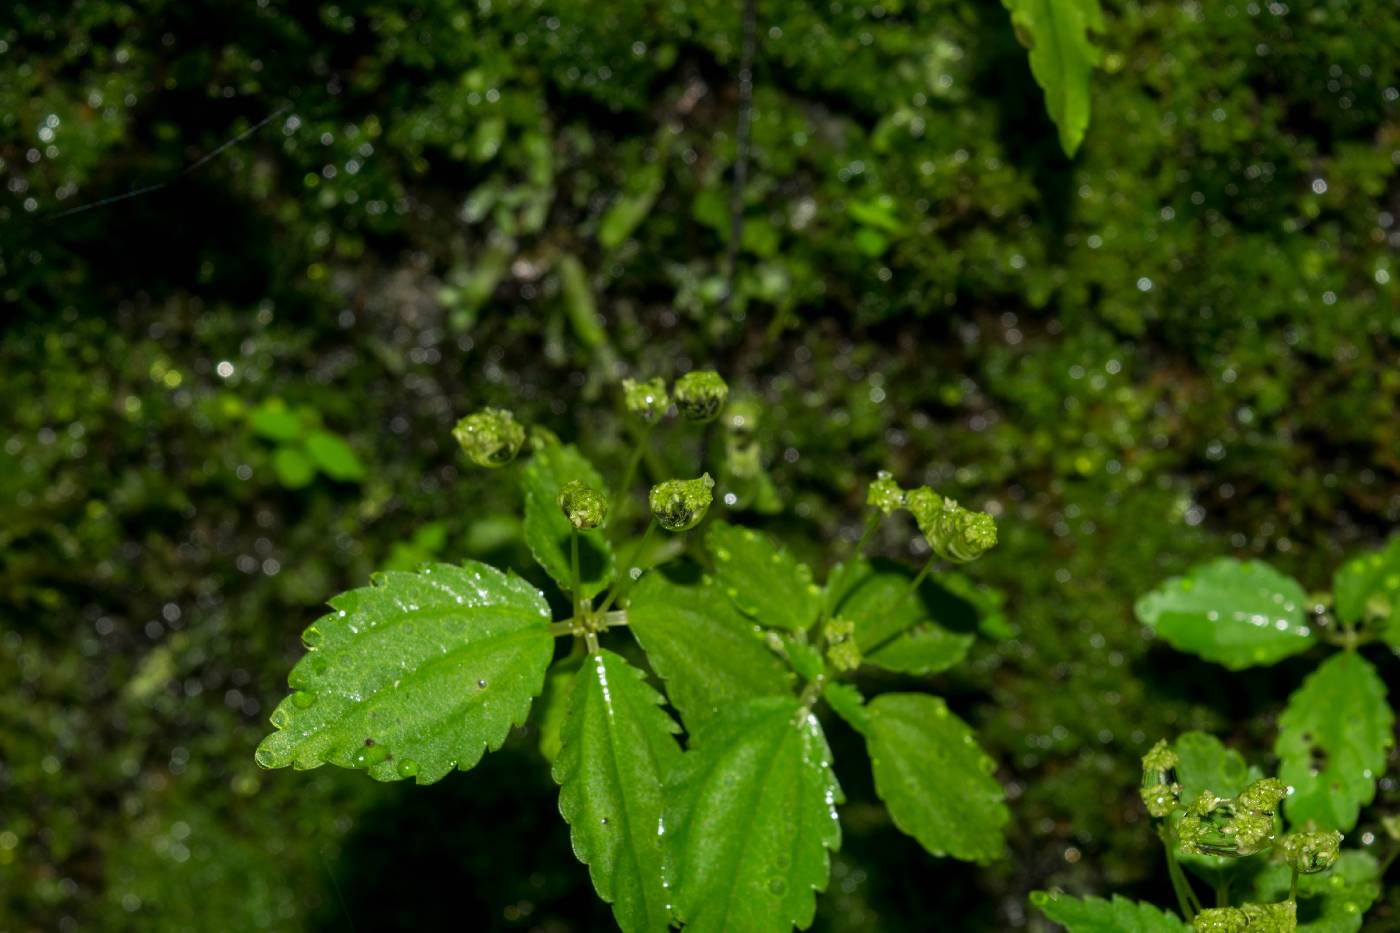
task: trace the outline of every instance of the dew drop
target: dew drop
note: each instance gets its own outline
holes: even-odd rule
[[[419,772],[419,766],[417,762],[408,758],[404,758],[398,762],[397,771],[400,777],[407,778],[416,776]]]
[[[304,709],[308,708],[314,704],[316,700],[316,695],[308,691],[297,691],[292,694],[292,699],[293,703],[297,708]]]
[[[786,883],[784,879],[776,877],[768,881],[767,888],[772,895],[782,895],[786,889]]]

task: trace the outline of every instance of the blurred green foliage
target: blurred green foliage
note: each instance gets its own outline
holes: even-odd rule
[[[474,557],[525,565],[510,478],[466,471],[449,431],[465,410],[505,404],[618,469],[629,439],[607,407],[571,402],[610,397],[616,379],[715,366],[763,415],[740,436],[759,514],[779,495],[793,507],[766,528],[808,560],[835,535],[854,540],[864,484],[881,468],[999,514],[1003,542],[978,568],[1000,591],[1005,635],[937,684],[998,760],[1013,808],[1012,858],[984,871],[930,859],[887,824],[860,774],[843,774],[848,832],[821,927],[842,930],[923,930],[934,911],[972,931],[1028,925],[1026,893],[1051,886],[1165,901],[1136,788],[1138,756],[1159,736],[1203,728],[1266,763],[1275,715],[1312,661],[1224,677],[1152,643],[1131,616],[1132,600],[1167,575],[1213,555],[1261,556],[1316,589],[1342,555],[1383,539],[1400,517],[1400,227],[1400,24],[1388,0],[1107,4],[1090,131],[1075,162],[1064,159],[1026,61],[999,4],[761,0],[751,169],[735,298],[723,305],[740,28],[738,3],[561,2],[171,3],[14,3],[0,29],[0,627],[0,917],[14,930],[315,929],[471,922],[482,928],[597,929],[606,924],[556,818],[553,785],[520,778],[532,738],[426,798],[333,774],[259,773],[250,757],[305,625],[326,597],[389,565]],[[364,476],[288,473],[281,443],[248,419],[274,399],[344,442]],[[703,454],[677,437],[648,475],[692,474]],[[282,106],[271,124],[188,174],[182,171]],[[71,207],[167,181],[165,189],[68,216]],[[708,468],[735,470],[716,424]],[[908,556],[913,527],[880,538],[887,553]],[[1400,792],[1387,781],[1373,810],[1394,813]],[[1397,922],[1393,884],[1376,923]],[[832,723],[832,746],[859,741]]]

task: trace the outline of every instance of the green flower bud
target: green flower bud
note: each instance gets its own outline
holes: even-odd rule
[[[923,486],[905,493],[905,507],[913,514],[920,529],[930,546],[940,557],[953,563],[966,563],[978,558],[997,543],[996,523],[989,514],[965,509],[954,500],[942,497],[929,487]]]
[[[1236,805],[1252,812],[1271,816],[1276,813],[1279,805],[1287,795],[1287,790],[1284,784],[1276,778],[1265,778],[1252,783],[1240,792],[1235,799]]]
[[[667,530],[679,532],[693,528],[703,519],[712,501],[714,482],[708,472],[693,480],[671,480],[653,486],[649,495],[650,508],[657,522]]]
[[[1189,808],[1178,824],[1178,833],[1184,845],[1198,854],[1239,857],[1254,854],[1272,844],[1278,829],[1276,811],[1285,789],[1277,779],[1270,778],[1255,782],[1233,799],[1220,798],[1207,789]]]
[[[607,498],[598,491],[575,479],[565,484],[557,498],[558,505],[575,529],[588,530],[598,527],[606,517],[608,506]]]
[[[512,461],[525,441],[525,431],[509,410],[486,408],[460,419],[453,430],[453,435],[467,456],[477,465],[489,468],[500,467]]]
[[[1151,817],[1162,819],[1170,815],[1178,807],[1180,789],[1179,785],[1162,783],[1143,786],[1140,790],[1141,797]]]
[[[824,635],[828,645],[827,658],[838,671],[851,671],[857,669],[862,661],[862,654],[854,639],[854,622],[840,617],[831,620],[824,626]]]
[[[1142,758],[1142,766],[1144,774],[1155,774],[1159,776],[1163,773],[1174,769],[1178,763],[1178,756],[1165,739],[1160,739]]]
[[[878,472],[875,480],[869,486],[867,497],[867,505],[877,508],[883,514],[887,516],[905,505],[905,493],[894,480],[890,472],[882,470]]]
[[[647,424],[655,424],[664,416],[671,403],[662,378],[639,381],[628,378],[623,380],[622,385],[625,405],[628,411]]]
[[[1290,900],[1272,904],[1247,904],[1241,907],[1213,908],[1204,910],[1197,914],[1193,924],[1196,933],[1293,933],[1297,929],[1296,902]]]
[[[1334,831],[1293,833],[1283,837],[1280,844],[1287,863],[1301,873],[1308,874],[1319,872],[1331,867],[1339,858],[1342,833]]]
[[[701,423],[709,422],[718,416],[728,397],[728,386],[718,373],[708,370],[690,371],[675,382],[673,389],[674,398],[681,415],[688,420]]]

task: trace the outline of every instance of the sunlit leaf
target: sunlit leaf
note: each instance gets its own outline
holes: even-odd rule
[[[283,446],[273,451],[272,462],[279,481],[285,488],[298,489],[307,486],[315,477],[315,465],[299,447]]]
[[[1174,914],[1160,909],[1150,904],[1133,901],[1116,895],[1110,900],[1093,897],[1077,898],[1053,892],[1037,891],[1030,895],[1031,903],[1049,919],[1061,925],[1070,933],[1190,933],[1192,928]]]
[[[740,615],[725,596],[710,585],[678,585],[657,572],[651,572],[635,587],[627,609],[629,626],[643,648],[653,669],[665,682],[668,696],[689,729],[694,729],[725,705],[755,697],[790,694],[793,676],[765,644],[754,623]]]
[[[816,892],[825,889],[829,876],[828,851],[839,848],[841,837],[835,806],[844,799],[830,767],[830,753],[819,723],[791,697],[771,697],[726,707],[697,731],[691,746],[667,780],[668,804],[666,815],[668,874],[675,897],[676,911],[690,933],[787,933],[793,926],[806,927],[814,917]]]
[[[1047,111],[1057,127],[1061,145],[1066,155],[1073,156],[1084,138],[1090,119],[1090,76],[1100,59],[1100,53],[1090,39],[1089,32],[1102,32],[1104,23],[1098,0],[1002,0],[1009,12],[1018,38],[1028,49],[1032,74],[1044,92]]]
[[[877,793],[885,801],[895,825],[933,854],[985,863],[1004,854],[1003,828],[1009,819],[1003,788],[994,776],[995,764],[977,744],[972,730],[948,709],[943,699],[925,694],[895,693],[880,695],[860,709],[864,716],[852,716],[853,705],[842,701],[832,707],[866,737]]]
[[[557,497],[564,484],[576,480],[596,490],[606,490],[602,477],[573,445],[545,444],[536,450],[522,473],[522,484],[525,500],[524,532],[529,549],[536,560],[563,589],[571,588],[571,539],[574,529],[559,507]],[[598,594],[611,579],[614,560],[611,547],[601,532],[579,534],[579,556],[582,594],[587,598]]]
[[[343,481],[358,481],[364,477],[364,467],[348,443],[338,435],[322,430],[312,431],[307,437],[305,444],[307,452],[311,459],[322,472],[333,479]]]
[[[532,698],[540,692],[552,652],[549,609],[542,595],[522,579],[473,561],[461,567],[438,563],[417,573],[390,572],[377,576],[375,586],[348,591],[329,601],[333,611],[319,619],[302,635],[309,652],[292,669],[287,681],[294,692],[277,706],[270,719],[277,730],[261,742],[255,759],[264,767],[313,768],[325,763],[363,769],[379,781],[415,777],[419,783],[433,783],[455,768],[466,770],[477,763],[487,748],[498,749],[512,726],[524,723]]]
[[[248,413],[248,424],[253,433],[268,440],[284,443],[296,440],[302,432],[302,419],[279,398],[273,398],[263,402]]]
[[[663,779],[682,755],[674,735],[680,729],[660,707],[663,700],[643,679],[643,673],[606,649],[584,660],[573,686],[560,752],[553,766],[553,776],[560,785],[560,812],[570,825],[575,855],[588,866],[598,895],[612,904],[615,917],[622,931],[665,931],[670,924],[669,893],[662,885]]]
[[[1290,823],[1297,825],[1313,819],[1320,828],[1347,832],[1355,826],[1361,806],[1371,802],[1394,740],[1394,717],[1386,698],[1386,686],[1371,663],[1355,652],[1338,652],[1312,672],[1290,698],[1281,718],[1274,752],[1280,757],[1279,778],[1293,789],[1283,806]]]
[[[1192,653],[1235,670],[1272,664],[1309,648],[1315,639],[1303,616],[1306,596],[1299,583],[1262,562],[1222,558],[1197,567],[1181,577],[1168,580],[1136,602],[1136,616],[1178,650]]]
[[[761,625],[799,631],[810,627],[816,620],[821,608],[821,591],[813,581],[810,569],[756,531],[716,521],[706,533],[706,546],[713,560],[714,580],[739,609]]]

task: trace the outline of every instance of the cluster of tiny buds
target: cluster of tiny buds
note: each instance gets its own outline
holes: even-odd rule
[[[930,548],[941,558],[951,563],[963,564],[977,559],[997,544],[997,527],[991,514],[971,510],[925,486],[906,491],[899,486],[890,473],[882,470],[870,485],[867,495],[867,504],[887,516],[902,507],[911,513]]]
[[[646,424],[656,424],[664,415],[673,400],[683,419],[698,423],[704,423],[714,420],[724,408],[729,394],[728,385],[718,373],[711,370],[696,370],[687,373],[677,380],[668,395],[663,379],[657,378],[642,380],[625,379],[622,384],[624,403],[628,411]]]

